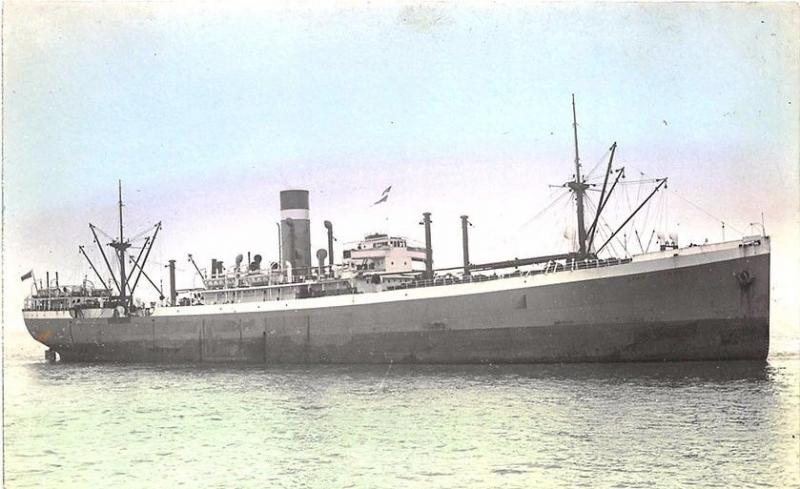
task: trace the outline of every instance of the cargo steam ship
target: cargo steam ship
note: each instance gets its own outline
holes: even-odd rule
[[[770,242],[764,233],[739,240],[679,248],[675,242],[663,241],[658,251],[621,258],[599,258],[600,253],[657,191],[666,186],[666,179],[657,179],[655,189],[604,243],[595,242],[599,218],[624,171],[612,169],[616,143],[612,146],[596,212],[588,228],[585,224],[584,194],[590,186],[581,175],[575,118],[575,176],[566,186],[575,197],[577,212],[577,252],[481,264],[469,261],[468,218],[462,215],[463,267],[436,270],[433,266],[430,213],[424,213],[425,244],[417,246],[404,237],[375,233],[343,250],[341,259],[334,259],[332,223],[325,221],[329,246],[316,252],[317,263],[312,263],[308,190],[287,190],[280,193],[280,259],[267,265],[260,256],[238,256],[233,267],[214,259],[205,272],[188,255],[204,285],[199,289],[175,290],[175,260],[170,260],[169,293],[158,303],[143,304],[133,298],[142,278],[162,294],[144,270],[161,225],[156,223],[135,258],[127,252],[133,245],[124,235],[121,184],[119,191],[119,235],[106,245],[114,250],[115,273],[94,226],[89,224],[110,278],[105,279],[83,247],[79,247],[99,282],[64,287],[47,275],[46,285],[35,285],[22,313],[31,336],[48,347],[46,359],[87,362],[400,363],[508,363],[723,360],[765,360],[769,347]]]

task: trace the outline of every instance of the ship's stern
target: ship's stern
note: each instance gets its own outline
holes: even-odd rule
[[[54,351],[59,351],[69,346],[70,342],[70,329],[72,318],[68,311],[47,311],[23,310],[23,317],[26,328],[31,336],[38,342]]]

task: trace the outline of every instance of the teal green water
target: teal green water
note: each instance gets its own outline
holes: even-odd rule
[[[720,363],[429,367],[425,366],[334,366],[249,368],[74,365],[44,363],[37,347],[12,348],[7,340],[5,368],[5,486],[10,488],[79,487],[304,487],[322,488],[473,487],[667,487],[697,485],[704,487],[800,487],[800,358],[790,357],[772,359],[767,365],[744,362]]]

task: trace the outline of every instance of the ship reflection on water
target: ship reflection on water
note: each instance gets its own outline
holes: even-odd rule
[[[50,364],[37,359],[25,367],[46,377],[55,373],[59,376],[71,373],[77,374],[88,367],[91,371],[160,373],[209,379],[225,375],[313,377],[344,377],[352,380],[397,379],[426,379],[432,382],[453,379],[491,382],[537,380],[569,381],[602,384],[657,384],[663,387],[691,385],[699,383],[764,382],[771,380],[776,374],[776,367],[768,361],[748,361],[644,362],[595,363],[487,364],[444,365],[432,364],[365,364],[343,365],[339,364],[281,365],[189,364],[160,365],[140,364],[91,363],[76,364],[64,363]]]
[[[301,365],[259,366],[67,364],[44,364],[38,351],[21,357],[11,347],[5,375],[6,482],[13,487],[40,487],[62,481],[85,487],[171,487],[202,479],[207,487],[485,487],[586,486],[652,487],[669,480],[670,485],[737,487],[756,484],[784,487],[799,485],[797,420],[800,377],[800,357],[779,358],[764,362],[721,362],[515,365]]]
[[[767,381],[774,369],[767,361],[734,361],[732,362],[644,362],[595,364],[591,363],[561,364],[457,365],[453,366],[431,365],[395,365],[390,368],[393,376],[425,377],[429,376],[433,379],[452,377],[472,379],[479,378],[489,381],[499,381],[516,379],[569,381],[597,383],[657,383],[661,385],[682,385],[700,382]],[[373,375],[381,371],[389,371],[386,366],[376,367],[352,366],[354,367],[340,367],[354,374]]]

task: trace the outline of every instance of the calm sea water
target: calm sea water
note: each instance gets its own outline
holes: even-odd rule
[[[746,362],[659,364],[491,366],[337,366],[248,368],[124,366],[47,364],[42,361],[42,350],[23,336],[6,338],[4,398],[5,487],[306,487],[333,488],[590,486],[595,487],[661,487],[697,485],[704,487],[800,487],[800,357],[777,357],[764,364]]]

